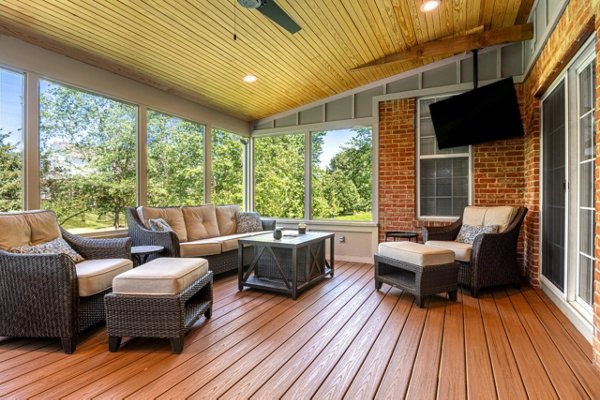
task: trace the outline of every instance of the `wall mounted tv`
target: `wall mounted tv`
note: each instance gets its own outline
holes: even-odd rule
[[[520,115],[518,102],[512,78],[507,78],[491,84],[430,104],[430,111],[439,149],[443,149],[520,136],[524,135],[523,127]]]

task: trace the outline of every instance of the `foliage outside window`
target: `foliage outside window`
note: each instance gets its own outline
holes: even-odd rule
[[[444,98],[429,98],[419,100],[419,128],[418,141],[419,173],[419,208],[421,217],[440,217],[460,216],[469,200],[470,174],[469,175],[470,153],[468,146],[464,146],[447,149],[439,150],[429,110],[429,105]]]
[[[262,137],[254,139],[255,164],[254,168],[255,190],[255,209],[262,215],[281,218],[304,218],[304,165],[305,147],[303,134],[287,134],[279,136]]]
[[[148,204],[154,206],[165,206],[196,205],[204,203],[204,143],[205,125],[199,124],[169,115],[149,110],[147,114],[147,151],[148,185],[147,190]]]
[[[66,228],[79,232],[123,228],[125,224],[123,209],[136,204],[136,139],[137,107],[47,81],[40,81],[40,143],[41,207],[56,211],[60,224]]]
[[[23,104],[24,92],[24,75],[0,68],[0,211],[10,211],[21,210],[23,206],[23,191],[22,187],[23,173],[23,120],[24,108]]]
[[[244,190],[244,154],[246,141],[238,135],[219,129],[212,129],[211,146],[212,186],[211,197],[211,202],[215,204],[243,204]]]
[[[312,218],[317,219],[329,219],[353,221],[371,221],[372,195],[372,128],[358,128],[315,132],[311,132],[312,154]]]

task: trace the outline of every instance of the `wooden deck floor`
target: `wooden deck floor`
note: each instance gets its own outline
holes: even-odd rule
[[[463,294],[455,304],[440,297],[432,298],[424,309],[416,308],[411,296],[385,285],[380,292],[374,290],[372,265],[339,262],[335,278],[327,280],[304,293],[295,301],[283,296],[251,290],[238,293],[235,277],[229,277],[215,282],[215,306],[212,320],[200,322],[186,337],[184,352],[180,355],[171,355],[168,341],[145,339],[126,340],[119,353],[108,353],[105,328],[98,328],[83,337],[74,355],[63,355],[57,340],[0,339],[0,394],[6,398],[156,398],[250,398],[265,399],[388,398],[443,399],[600,398],[600,374],[591,364],[592,347],[541,293],[528,287],[518,290],[486,292],[478,299]]]

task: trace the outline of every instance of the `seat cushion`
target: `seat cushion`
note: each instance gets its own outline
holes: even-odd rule
[[[113,282],[113,278],[120,274],[132,269],[133,265],[132,260],[122,259],[100,259],[96,260],[86,260],[80,263],[76,264],[76,270],[79,288],[79,295],[82,297],[90,296],[101,292],[111,288]]]
[[[190,206],[182,207],[183,216],[185,220],[186,227],[188,234],[188,241],[194,241],[219,236],[219,231],[216,214],[216,210],[214,204],[208,204],[200,206]]]
[[[498,232],[503,232],[507,227],[513,218],[516,212],[516,208],[509,206],[494,206],[490,207],[472,206],[468,206],[464,208],[463,217],[463,224],[474,226],[494,225],[498,225]]]
[[[113,279],[113,292],[119,294],[169,295],[178,295],[200,278],[207,274],[208,270],[208,261],[201,258],[186,259],[178,258],[159,258],[119,275]]]
[[[62,237],[55,213],[48,210],[35,210],[33,211],[0,213],[0,249],[7,251],[12,248],[17,247],[43,244]]]
[[[489,207],[486,213],[483,225],[498,225],[498,232],[502,232],[505,231],[515,215],[517,211],[515,207],[505,206],[499,206],[495,207]]]
[[[454,262],[454,253],[450,250],[433,247],[428,246],[412,242],[405,241],[403,242],[384,242],[379,244],[378,250],[378,254],[382,256],[391,258],[416,265],[423,266],[447,264]]]
[[[454,257],[457,261],[466,262],[470,262],[472,253],[472,245],[470,244],[453,241],[428,241],[425,243],[427,246],[450,250],[454,253]]]
[[[178,237],[181,242],[185,242],[189,240],[183,213],[181,208],[177,207],[154,207],[140,206],[137,210],[140,218],[146,227],[149,227],[148,220],[161,218],[167,222]]]
[[[237,232],[237,225],[236,214],[240,212],[239,205],[226,205],[222,206],[216,206],[216,214],[219,231],[219,235],[222,236],[233,234]]]
[[[262,231],[258,232],[240,233],[212,238],[221,243],[221,251],[224,252],[238,249],[238,239],[252,236],[265,233]]]
[[[182,243],[180,243],[180,253],[181,257],[199,257],[220,254],[221,252],[221,241],[217,240],[219,238],[210,238],[206,239],[198,240]]]

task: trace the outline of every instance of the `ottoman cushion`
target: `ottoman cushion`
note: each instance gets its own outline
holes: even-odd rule
[[[425,246],[432,246],[438,248],[447,249],[453,251],[455,255],[455,260],[463,262],[470,262],[472,253],[472,245],[470,244],[462,243],[454,241],[427,241]]]
[[[159,258],[154,260],[122,274],[114,278],[113,283],[113,292],[119,294],[167,295],[176,295],[182,292],[193,283],[208,272],[208,261],[201,258]]]
[[[414,242],[405,241],[403,242],[384,242],[379,244],[378,251],[379,255],[416,265],[421,266],[448,264],[454,262],[454,253],[450,250],[422,245]]]

